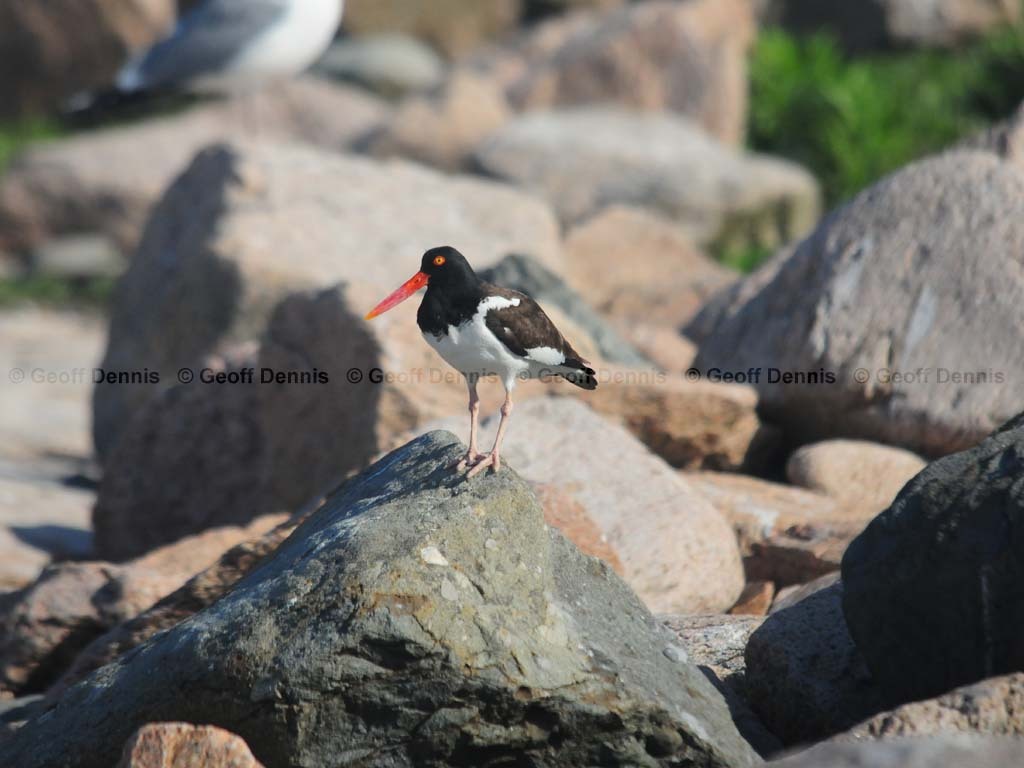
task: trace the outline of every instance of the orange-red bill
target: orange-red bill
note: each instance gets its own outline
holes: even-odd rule
[[[422,272],[419,272],[407,281],[399,288],[387,297],[365,316],[365,320],[370,320],[390,310],[407,299],[423,287],[427,285],[429,279],[428,275]]]

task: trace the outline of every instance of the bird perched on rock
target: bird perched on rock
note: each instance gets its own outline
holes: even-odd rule
[[[426,341],[452,366],[465,376],[469,393],[470,433],[468,454],[455,466],[460,470],[470,467],[470,478],[491,466],[496,473],[501,468],[500,449],[513,408],[511,395],[517,380],[557,375],[584,389],[593,390],[598,386],[595,372],[562,335],[540,306],[527,295],[490,284],[478,277],[464,256],[454,248],[446,246],[429,250],[424,254],[419,271],[365,316],[369,320],[397,306],[422,288],[427,288],[417,314],[417,323]],[[506,395],[493,448],[488,454],[479,454],[477,447],[479,404],[477,386],[480,376],[497,375],[504,386]]]
[[[112,89],[98,94],[85,94],[74,98],[69,106],[72,114],[113,105],[140,95],[155,92],[217,93],[271,80],[290,77],[301,73],[322,55],[335,36],[343,13],[344,0],[206,0],[185,15],[170,35],[133,58],[122,68]]]

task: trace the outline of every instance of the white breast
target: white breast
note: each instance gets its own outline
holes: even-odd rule
[[[344,0],[296,0],[291,2],[283,18],[251,41],[233,60],[219,80],[231,79],[236,86],[246,81],[256,81],[296,75],[308,68],[321,56],[335,36],[342,16]],[[223,86],[222,82],[215,85]]]
[[[533,366],[530,361],[512,354],[496,336],[486,326],[486,315],[490,310],[518,306],[520,300],[493,296],[482,301],[472,318],[458,326],[449,326],[447,334],[440,338],[428,333],[423,334],[425,339],[449,365],[467,375],[497,375],[510,392],[517,379],[531,375]]]

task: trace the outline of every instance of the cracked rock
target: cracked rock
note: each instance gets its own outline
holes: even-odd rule
[[[85,767],[114,765],[120,745],[143,723],[168,719],[208,723],[238,734],[267,768],[354,763],[379,766],[436,765],[691,765],[738,768],[755,764],[758,758],[734,727],[725,702],[695,666],[667,658],[662,650],[676,641],[606,564],[582,554],[545,521],[529,485],[510,469],[469,482],[445,469],[465,449],[451,434],[434,431],[400,448],[339,488],[271,557],[213,605],[93,674],[0,746],[0,765]],[[422,552],[433,546],[449,565],[427,563]]]

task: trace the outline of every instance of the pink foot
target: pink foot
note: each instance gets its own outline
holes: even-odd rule
[[[483,472],[487,467],[492,467],[495,474],[501,470],[501,463],[500,456],[497,452],[493,452],[483,456],[472,468],[466,478],[471,478]]]
[[[470,467],[473,467],[483,459],[487,455],[471,451],[457,461],[450,464],[448,468],[457,472],[460,472]]]

